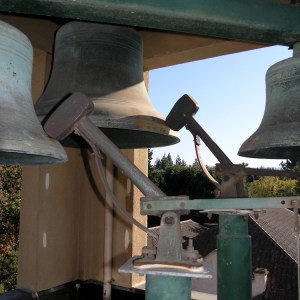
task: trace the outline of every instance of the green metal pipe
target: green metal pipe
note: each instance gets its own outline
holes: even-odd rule
[[[0,5],[0,11],[6,13],[16,13],[49,17],[53,17],[119,24],[130,26],[180,32],[191,34],[255,42],[266,44],[276,44],[289,46],[300,40],[300,6],[283,4],[267,0],[212,0],[208,1],[200,0],[179,1],[169,0],[89,0],[81,1],[59,0],[1,0]]]
[[[145,299],[148,300],[191,300],[191,278],[189,277],[168,276],[162,275],[146,275],[146,295]]]
[[[252,300],[252,284],[251,267],[252,263],[251,254],[251,238],[248,234],[248,217],[239,215],[221,214],[219,217],[219,235],[217,236],[218,266],[218,300]]]

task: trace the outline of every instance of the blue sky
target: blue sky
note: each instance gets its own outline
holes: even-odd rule
[[[292,56],[292,51],[286,47],[274,46],[203,60],[150,71],[150,79],[149,92],[152,103],[158,111],[166,116],[179,98],[184,94],[189,94],[197,101],[200,107],[195,118],[204,129],[234,163],[248,163],[250,167],[279,167],[280,160],[253,159],[237,156],[238,149],[241,145],[258,127],[262,119],[265,106],[265,75],[268,68],[275,63]],[[189,132],[184,128],[180,132],[181,142],[176,145],[154,149],[154,160],[162,157],[164,153],[170,153],[175,161],[177,154],[189,164],[194,163],[195,157],[193,138]],[[218,161],[202,143],[202,155],[206,164],[213,167]]]

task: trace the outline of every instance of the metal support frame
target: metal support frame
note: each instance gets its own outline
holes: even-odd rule
[[[253,0],[249,1],[241,0],[214,0],[206,1],[192,0],[186,1],[162,0],[90,0],[80,1],[58,0],[1,0],[0,5],[0,11],[6,13],[14,13],[57,18],[63,18],[108,23],[170,31],[221,38],[255,42],[272,45],[285,45],[290,46],[300,40],[300,6],[283,4],[264,0]]]

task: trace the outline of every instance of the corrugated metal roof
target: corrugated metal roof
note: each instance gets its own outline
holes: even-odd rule
[[[280,247],[296,262],[298,261],[298,256],[297,243],[298,235],[294,231],[294,213],[288,209],[267,209],[265,213],[260,214],[259,218],[257,220],[252,218],[254,222],[274,240],[278,245]]]

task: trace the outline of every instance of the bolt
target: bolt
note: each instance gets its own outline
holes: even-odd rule
[[[169,225],[170,225],[174,223],[174,217],[168,216],[166,216],[164,220],[165,223]]]
[[[149,203],[148,205],[147,203],[147,209],[151,209],[152,207],[153,206]]]

